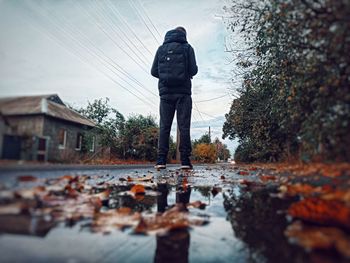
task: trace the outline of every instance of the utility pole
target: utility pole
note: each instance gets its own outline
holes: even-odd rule
[[[211,143],[211,129],[209,125],[209,140]]]

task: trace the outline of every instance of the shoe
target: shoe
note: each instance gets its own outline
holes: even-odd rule
[[[166,160],[163,158],[158,158],[156,165],[153,167],[158,170],[162,169],[166,169]]]
[[[181,163],[181,167],[179,168],[186,170],[193,170],[193,166],[190,161],[191,160],[185,160],[187,161],[182,161]]]

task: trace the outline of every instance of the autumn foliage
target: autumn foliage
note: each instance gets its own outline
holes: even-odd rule
[[[350,161],[350,94],[350,55],[349,21],[350,3],[346,0],[333,1],[291,0],[286,1],[276,0],[257,1],[249,0],[247,1],[234,1],[224,8],[228,15],[227,26],[232,34],[245,40],[227,44],[227,48],[232,54],[233,69],[236,74],[233,79],[237,81],[243,78],[243,86],[238,90],[239,98],[233,100],[223,128],[225,137],[238,138],[240,143],[234,158],[240,161],[274,161],[296,159],[307,161],[341,160]]]
[[[196,159],[197,160],[204,163],[215,163],[217,154],[215,146],[213,144],[209,144],[201,143],[197,145],[196,145],[193,151],[193,154]]]

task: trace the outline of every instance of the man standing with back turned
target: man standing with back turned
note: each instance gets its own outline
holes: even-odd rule
[[[179,149],[181,156],[181,169],[193,169],[192,165],[190,161],[191,151],[190,129],[192,105],[191,90],[191,78],[198,73],[198,69],[193,48],[188,43],[186,37],[186,30],[181,26],[167,32],[165,36],[164,43],[158,49],[152,66],[151,75],[159,79],[158,85],[160,98],[160,132],[158,148],[158,160],[155,169],[165,169],[169,146],[169,138],[175,111],[177,112],[177,122],[180,132],[180,142]]]

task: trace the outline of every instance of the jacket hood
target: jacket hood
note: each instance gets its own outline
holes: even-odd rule
[[[173,29],[173,30],[168,31],[165,36],[163,45],[164,44],[172,42],[185,43],[187,43],[186,34],[183,32],[182,31]]]

